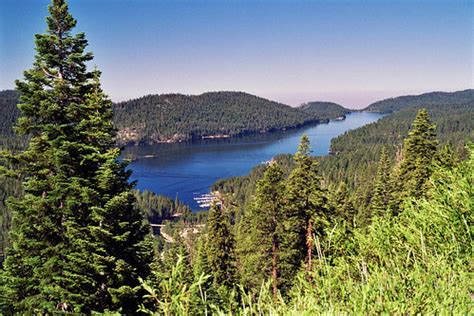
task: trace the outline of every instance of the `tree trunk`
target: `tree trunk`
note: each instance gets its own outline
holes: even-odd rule
[[[278,270],[277,266],[278,262],[278,245],[276,237],[274,235],[272,243],[272,277],[273,283],[272,281],[273,294],[275,301],[277,298],[277,293],[278,289],[277,284],[278,274]]]
[[[311,219],[310,219],[307,226],[306,238],[307,252],[307,271],[311,271],[312,269],[312,254],[313,242],[312,227],[312,223]]]

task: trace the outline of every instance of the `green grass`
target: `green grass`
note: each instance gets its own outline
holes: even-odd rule
[[[258,295],[252,296],[237,285],[235,297],[240,297],[238,307],[232,309],[211,305],[206,309],[192,308],[176,309],[173,314],[186,314],[186,310],[194,310],[193,314],[248,315],[368,315],[376,314],[389,315],[463,315],[474,314],[473,242],[474,218],[474,151],[471,146],[470,157],[453,170],[438,170],[431,180],[432,186],[426,198],[406,202],[402,213],[397,217],[375,218],[370,226],[364,229],[355,230],[351,236],[347,236],[342,227],[334,227],[328,233],[328,238],[317,245],[317,258],[314,270],[310,273],[300,273],[288,298],[274,299],[268,283],[263,285]],[[183,303],[199,306],[206,305],[202,295],[192,295],[195,300],[183,299]],[[157,314],[164,312],[158,303],[155,310]],[[184,293],[180,291],[174,300]]]

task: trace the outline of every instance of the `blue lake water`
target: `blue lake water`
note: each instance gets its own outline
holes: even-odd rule
[[[140,159],[131,162],[130,167],[133,171],[132,180],[138,180],[137,188],[141,190],[148,190],[174,199],[176,196],[194,210],[200,209],[193,198],[209,192],[210,187],[217,179],[245,175],[255,166],[270,159],[279,154],[296,152],[301,135],[305,133],[309,136],[314,156],[327,155],[331,139],[349,130],[354,129],[375,121],[384,116],[378,113],[356,112],[348,115],[345,121],[332,121],[327,124],[316,125],[282,132],[228,139],[206,140],[192,142],[131,147],[126,149]]]

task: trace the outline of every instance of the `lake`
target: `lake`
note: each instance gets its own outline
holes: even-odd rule
[[[281,132],[227,139],[220,139],[204,140],[182,143],[152,145],[129,147],[125,150],[140,158],[131,163],[129,168],[133,170],[132,180],[138,180],[137,188],[141,190],[148,190],[174,199],[176,196],[194,210],[198,210],[199,206],[194,199],[209,192],[210,186],[218,179],[248,174],[253,167],[269,160],[274,156],[285,153],[295,153],[301,136],[304,132],[309,136],[314,155],[319,156],[328,154],[331,139],[349,130],[354,129],[375,121],[382,117],[382,113],[356,112],[348,115],[344,121],[332,121],[327,124],[322,124]]]

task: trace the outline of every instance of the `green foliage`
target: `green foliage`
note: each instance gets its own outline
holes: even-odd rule
[[[238,269],[241,280],[246,287],[255,289],[265,280],[271,276],[274,288],[279,285],[278,271],[279,267],[280,246],[282,230],[282,213],[284,188],[283,173],[277,162],[272,162],[267,166],[262,179],[258,181],[254,200],[252,206],[244,212],[244,217],[240,223],[237,239],[237,251],[239,259]]]
[[[467,89],[467,90],[448,93],[450,92],[432,92],[419,95],[402,96],[383,100],[372,103],[363,110],[367,111],[388,113],[392,112],[396,112],[408,107],[426,107],[428,104],[433,105],[454,104],[471,102],[474,98],[474,89]]]
[[[234,250],[235,244],[232,232],[231,232],[228,221],[222,209],[214,203],[209,210],[207,222],[207,253],[208,257],[207,261],[210,269],[213,280],[216,284],[231,287],[234,283],[236,279],[235,272],[235,259]]]
[[[370,216],[369,206],[376,176],[381,152],[384,146],[390,161],[391,167],[399,158],[403,140],[407,136],[418,109],[417,107],[411,107],[385,117],[376,122],[348,132],[332,140],[331,145],[331,151],[336,154],[323,157],[317,157],[319,164],[319,171],[323,178],[323,187],[335,189],[343,181],[346,185],[354,206],[358,210],[361,221]],[[474,99],[468,103],[458,104],[429,105],[429,114],[436,126],[436,132],[441,145],[450,143],[455,156],[457,160],[462,159],[466,154],[464,147],[467,143],[474,141]],[[263,166],[257,166],[246,176],[229,178],[218,181],[213,185],[213,190],[227,193],[231,196],[238,209],[238,215],[249,204],[255,191],[255,184],[263,173]],[[294,162],[290,155],[281,155],[275,158],[282,166],[286,177],[294,167]]]
[[[291,172],[286,182],[285,199],[284,204],[281,209],[283,216],[282,220],[283,230],[281,234],[280,277],[280,281],[284,288],[291,286],[293,279],[305,260],[309,269],[311,268],[313,244],[313,234],[321,236],[329,222],[329,211],[327,205],[327,200],[325,192],[321,188],[321,178],[318,174],[318,164],[316,160],[310,156],[311,152],[308,135],[303,135],[301,139],[297,153],[294,155],[295,167]]]
[[[231,313],[246,315],[288,315],[403,314],[445,314],[466,315],[474,312],[472,301],[472,253],[474,249],[473,235],[474,231],[474,147],[470,147],[470,159],[450,169],[438,168],[430,180],[431,185],[426,197],[407,200],[402,206],[405,210],[398,216],[375,216],[367,228],[355,228],[349,237],[343,227],[336,226],[327,230],[327,237],[322,243],[317,240],[318,258],[311,272],[301,271],[295,280],[295,284],[286,300],[280,295],[275,296],[270,282],[263,283],[257,293],[248,291],[239,285],[241,299],[239,307]],[[215,306],[213,313],[221,315],[230,314],[230,310],[223,306]]]
[[[183,219],[190,219],[192,216],[192,212],[188,205],[184,204],[178,200],[174,200],[164,196],[156,194],[150,191],[146,190],[142,192],[134,189],[134,193],[136,200],[136,205],[141,210],[148,220],[150,222],[156,224],[161,224],[164,220]]]
[[[381,153],[374,185],[373,196],[370,203],[371,215],[382,216],[386,214],[388,209],[391,204],[391,197],[393,189],[393,186],[390,175],[391,171],[391,165],[384,146],[383,146]]]
[[[175,266],[163,273],[155,272],[154,279],[159,280],[157,285],[149,284],[151,283],[140,279],[141,284],[147,293],[144,297],[151,302],[151,307],[141,306],[140,311],[150,315],[192,315],[195,311],[195,306],[206,306],[206,299],[205,294],[202,289],[202,285],[205,283],[208,276],[200,275],[196,282],[189,282],[185,275],[188,267],[184,262],[184,256],[178,256]],[[207,314],[205,310],[200,312]]]
[[[358,217],[357,211],[353,204],[352,200],[346,185],[344,182],[341,182],[335,191],[332,195],[331,204],[334,214],[333,222],[334,221],[344,224],[349,229],[357,226],[358,221],[363,221],[363,219],[356,218]]]
[[[17,81],[17,89],[21,95],[18,107],[21,113],[17,126],[18,134],[31,136],[28,146],[22,153],[4,155],[5,159],[19,166],[12,171],[25,179],[23,183],[24,196],[10,199],[7,206],[13,215],[11,237],[12,243],[7,252],[2,275],[2,307],[16,313],[58,313],[114,310],[128,313],[135,312],[142,296],[137,277],[147,277],[153,250],[148,239],[149,231],[140,212],[134,205],[135,201],[128,181],[130,174],[125,164],[118,161],[120,150],[114,147],[115,131],[112,124],[112,104],[101,91],[98,71],[87,71],[86,66],[93,54],[85,52],[87,41],[83,33],[71,34],[76,22],[70,14],[65,0],[53,0],[49,8],[47,34],[36,35],[36,54],[33,68],[24,72],[24,81]]]
[[[439,170],[431,180],[432,186],[428,193],[430,197],[407,201],[404,205],[404,211],[397,217],[377,217],[367,229],[356,231],[345,256],[332,259],[333,265],[328,264],[327,258],[323,258],[311,282],[307,282],[305,278],[299,278],[299,284],[295,287],[289,311],[304,311],[311,313],[329,312],[333,314],[357,313],[370,314],[443,314],[447,313],[460,314],[469,314],[474,311],[471,299],[472,285],[470,274],[473,247],[474,193],[473,189],[474,169],[474,151],[471,150],[471,158],[453,170]],[[328,239],[325,248],[330,249],[338,246],[338,240]]]
[[[440,204],[447,199],[433,192],[453,190],[463,196],[464,205],[457,205],[456,199],[451,201],[450,210],[454,212],[460,210],[472,217],[472,197],[464,194],[472,194],[472,170],[466,170],[466,163],[459,167],[456,178],[469,179],[463,187],[457,188],[448,183],[433,188],[433,183],[445,178],[460,159],[449,146],[444,148],[441,153],[436,153],[436,140],[426,111],[421,111],[405,143],[404,157],[424,157],[408,171],[416,173],[416,168],[429,168],[422,178],[425,184],[432,177],[430,185],[422,185],[418,190],[406,190],[405,201],[416,199],[416,204],[400,204],[400,210],[404,210],[399,217],[393,217],[386,211],[390,201],[390,194],[394,188],[390,178],[391,163],[385,150],[381,153],[378,165],[378,174],[375,178],[375,197],[364,195],[341,182],[336,191],[334,183],[326,184],[331,192],[331,207],[334,211],[330,218],[335,228],[325,230],[317,239],[317,257],[314,272],[309,275],[302,272],[298,278],[292,280],[296,286],[284,295],[290,298],[280,302],[274,292],[265,294],[263,299],[256,290],[257,282],[251,285],[244,283],[246,291],[242,296],[242,311],[256,308],[259,313],[293,314],[308,313],[397,313],[422,311],[444,310],[456,296],[450,294],[442,296],[435,292],[425,284],[435,284],[452,293],[468,292],[469,283],[461,280],[467,276],[468,270],[460,265],[455,254],[448,259],[441,255],[441,270],[436,270],[442,240],[449,237],[438,238],[438,244],[430,244],[431,257],[421,259],[412,265],[411,256],[417,256],[422,249],[411,248],[426,244],[427,235],[437,233],[437,225],[431,224],[428,211],[435,207],[441,209],[447,206],[429,205],[433,196]],[[252,188],[253,180],[262,175],[262,166],[253,170],[249,176],[236,178],[218,183],[222,191],[234,194],[236,201],[241,201],[246,213],[255,216],[256,212],[250,209],[246,198],[253,195],[258,196],[258,191]],[[251,276],[263,267],[262,260],[269,266],[272,256],[260,257],[254,254],[253,261],[247,260],[253,256],[238,257],[246,267],[239,272],[244,279],[248,270]],[[240,249],[258,249],[255,242],[251,242],[253,219],[245,216],[239,224],[239,236],[247,236],[240,245]],[[309,172],[300,172],[294,179],[302,187],[294,192],[303,192],[309,188],[311,182],[305,177]],[[454,310],[465,311],[469,308],[467,304],[469,295],[465,294],[461,304],[454,304]],[[358,215],[354,200],[364,200],[361,204],[366,206],[376,214],[359,210]],[[290,177],[298,168],[298,162],[285,164],[285,174],[290,171]],[[283,231],[279,236],[280,240],[295,240],[292,231]],[[454,108],[454,112],[467,114],[471,110],[469,105]],[[281,274],[285,247],[282,241],[279,249],[281,250],[279,272]],[[418,216],[413,208],[417,204],[424,205],[423,216]],[[472,240],[454,238],[453,242],[472,245]],[[336,167],[339,173],[346,173],[351,164]],[[462,221],[458,220],[458,225],[471,226],[472,218]],[[437,107],[434,112],[438,118],[447,111]],[[449,135],[454,135],[453,130],[442,129],[444,139]],[[450,216],[437,209],[439,220]],[[359,183],[371,182],[368,174],[363,176]],[[296,221],[288,227],[301,227],[304,221]],[[419,229],[426,226],[427,230],[422,232],[423,237],[419,241]],[[464,119],[455,128],[471,123]],[[297,203],[288,203],[289,209],[296,208]],[[271,278],[267,276],[260,279],[261,283]],[[268,197],[267,204],[276,199]],[[288,156],[282,156],[282,161],[287,160]],[[328,157],[334,161],[338,156]],[[401,167],[408,163],[401,161]],[[449,230],[463,230],[458,227]],[[385,278],[389,283],[383,286]],[[444,125],[448,120],[441,119]],[[280,222],[286,225],[283,217]],[[424,306],[425,299],[430,301]],[[363,139],[355,138],[356,142]]]
[[[451,143],[448,143],[437,150],[436,154],[433,158],[433,164],[436,166],[441,167],[446,169],[450,169],[454,167],[459,163],[460,159],[459,155],[454,151]]]
[[[19,93],[14,90],[5,90],[0,92],[0,110],[2,115],[0,122],[0,134],[2,137],[11,136],[9,137],[15,136],[14,132],[12,128],[16,122],[20,114],[19,110],[17,106],[19,97]]]
[[[253,133],[259,133],[293,128],[318,121],[309,116],[304,112],[286,105],[241,92],[210,92],[195,96],[175,94],[159,95],[151,95],[129,101],[118,103],[114,106],[116,124],[119,129],[118,141],[122,144],[126,143],[137,144],[170,141],[183,141],[211,136],[235,136]]]
[[[405,140],[402,153],[402,159],[399,166],[396,170],[394,175],[395,179],[395,204],[399,204],[408,197],[421,197],[426,191],[426,186],[431,175],[433,167],[432,161],[435,156],[438,142],[436,138],[435,130],[435,126],[431,124],[426,109],[422,109],[418,112],[408,136]]]
[[[24,136],[15,135],[12,127],[18,118],[19,112],[17,107],[19,92],[12,90],[0,91],[0,157],[2,150],[9,150],[13,152],[18,152],[24,149],[28,142],[28,137]],[[12,178],[8,178],[0,176],[0,268],[2,264],[4,256],[4,251],[10,244],[8,233],[11,225],[11,212],[5,207],[6,199],[10,196],[21,196],[22,192],[21,181],[20,177]],[[9,169],[17,168],[14,163],[5,161],[0,158],[0,170],[3,166]]]
[[[296,108],[241,92],[213,92],[195,96],[175,94],[157,95],[150,95],[140,98],[114,104],[114,121],[119,130],[117,141],[121,144],[137,144],[163,142],[169,141],[173,142],[212,137],[226,137],[283,130],[300,126],[311,123],[324,122],[339,117],[343,117],[350,111],[337,104],[326,102],[311,102]],[[0,120],[0,135],[6,135],[5,131],[11,132],[11,127],[16,120],[19,114],[15,106],[18,94],[15,90],[0,91],[0,112],[5,114],[4,118]],[[11,137],[3,137],[4,141],[11,143],[16,139]]]
[[[335,155],[327,156],[320,159],[320,166],[325,180],[337,183],[341,181],[346,182],[349,188],[360,187],[367,187],[368,181],[365,179],[375,179],[377,167],[382,147],[385,147],[388,157],[395,157],[402,147],[403,141],[407,136],[419,107],[409,107],[400,111],[387,116],[375,122],[351,131],[333,139],[331,143],[331,150]],[[474,98],[467,103],[461,104],[426,105],[429,115],[436,126],[436,131],[440,144],[451,143],[454,150],[462,155],[465,154],[464,146],[474,140],[474,102]]]
[[[351,112],[351,111],[338,104],[331,102],[324,102],[317,101],[313,102],[309,102],[301,105],[299,109],[311,115],[315,118],[321,120],[327,120],[339,118],[345,118],[345,115]]]

